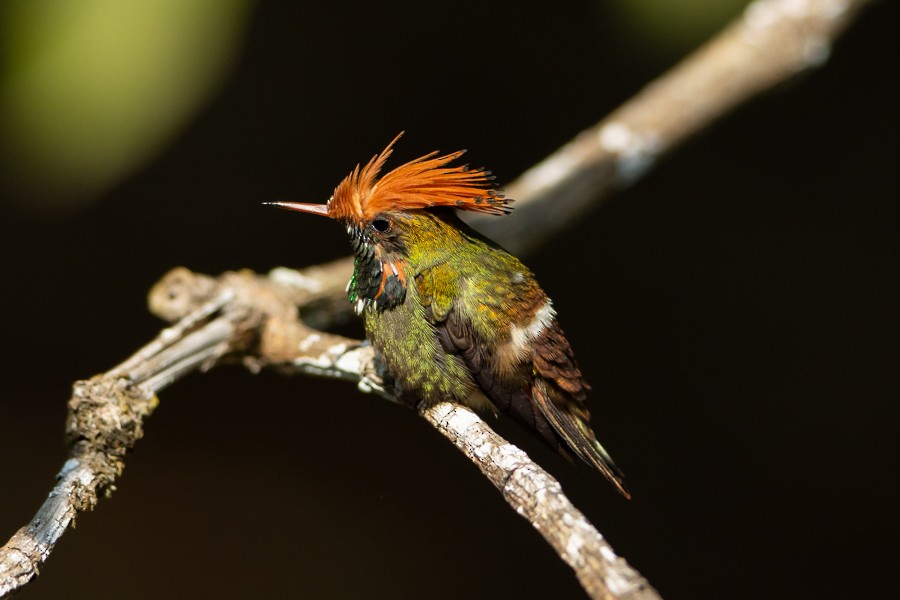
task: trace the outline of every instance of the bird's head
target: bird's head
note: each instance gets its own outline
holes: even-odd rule
[[[449,166],[465,152],[459,151],[442,156],[436,151],[406,163],[379,177],[379,173],[392,152],[401,132],[385,149],[363,166],[357,165],[351,173],[340,182],[325,205],[289,202],[274,202],[269,204],[286,209],[326,216],[344,224],[354,243],[357,254],[366,251],[366,245],[390,247],[406,221],[403,216],[419,211],[445,207],[497,215],[509,214],[511,201],[495,190],[491,173],[482,169],[471,169],[465,165]]]
[[[357,256],[356,269],[348,291],[359,313],[367,306],[389,307],[401,301],[406,292],[406,262],[414,252],[439,247],[447,230],[435,213],[450,208],[498,215],[509,214],[511,201],[495,190],[491,173],[482,169],[471,169],[464,165],[450,166],[464,151],[444,155],[434,152],[406,163],[379,177],[380,172],[402,132],[380,153],[363,166],[357,165],[351,173],[340,182],[326,204],[283,202],[269,203],[281,208],[329,217],[345,225]]]

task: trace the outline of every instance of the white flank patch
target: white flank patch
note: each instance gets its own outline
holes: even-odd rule
[[[533,319],[525,328],[514,324],[511,328],[511,340],[516,349],[520,350],[526,347],[527,343],[542,333],[552,322],[556,314],[549,298],[545,303],[536,313]]]

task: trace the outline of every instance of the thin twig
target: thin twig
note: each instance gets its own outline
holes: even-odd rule
[[[617,556],[605,539],[580,511],[575,508],[564,494],[558,481],[534,462],[521,450],[494,432],[487,424],[468,408],[450,403],[441,403],[423,410],[422,416],[475,463],[481,471],[501,492],[511,508],[531,523],[572,569],[590,597],[615,599],[648,600],[660,597],[644,577],[630,566],[624,559]]]
[[[16,532],[0,552],[0,597],[17,590],[38,574],[39,567],[47,558],[60,537],[74,520],[77,513],[95,506],[101,496],[112,494],[115,479],[123,470],[125,454],[143,434],[143,420],[150,415],[158,402],[155,394],[188,372],[215,361],[225,354],[238,337],[234,315],[210,319],[228,304],[228,295],[224,294],[204,303],[182,321],[161,333],[158,337],[127,360],[107,373],[74,384],[69,406],[67,434],[70,444],[69,457],[57,477],[57,483],[30,523]]]

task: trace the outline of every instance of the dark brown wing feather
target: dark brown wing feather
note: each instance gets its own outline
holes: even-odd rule
[[[431,273],[423,272],[417,279],[422,303],[428,320],[433,324],[438,339],[444,351],[461,359],[472,375],[475,382],[487,398],[500,410],[509,415],[522,426],[534,432],[552,448],[568,457],[570,451],[603,473],[624,496],[630,497],[622,482],[622,475],[595,437],[588,423],[590,416],[584,402],[589,387],[578,368],[570,345],[555,320],[535,342],[532,367],[523,363],[520,376],[502,378],[494,371],[486,346],[477,336],[470,321],[461,314],[455,302],[441,303],[429,293]]]
[[[420,271],[415,278],[420,303],[444,351],[459,358],[470,372],[475,383],[496,408],[509,415],[522,426],[534,432],[551,447],[568,457],[571,452],[603,473],[626,497],[630,497],[623,484],[621,473],[597,440],[589,424],[590,415],[584,403],[589,387],[578,368],[571,346],[556,321],[552,320],[532,343],[533,351],[530,357],[524,358],[519,368],[502,376],[497,371],[496,362],[491,354],[493,348],[479,338],[471,322],[458,308],[458,274],[447,271],[445,264]],[[468,398],[456,398],[465,403]]]
[[[467,367],[476,383],[487,398],[500,410],[509,415],[521,425],[537,434],[554,449],[562,451],[559,437],[555,434],[554,429],[542,411],[536,409],[532,400],[529,382],[524,378],[518,382],[502,381],[490,367],[491,362],[484,352],[484,345],[479,341],[470,324],[454,306],[447,314],[444,320],[433,323],[441,346],[447,353],[458,356]]]
[[[535,341],[533,361],[535,373],[531,393],[533,401],[568,448],[584,461],[596,468],[607,477],[624,496],[630,498],[630,494],[624,486],[622,474],[606,451],[599,443],[589,424],[590,414],[584,403],[589,387],[578,368],[571,346],[555,319]]]

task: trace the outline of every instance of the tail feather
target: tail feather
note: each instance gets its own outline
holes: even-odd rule
[[[562,440],[565,446],[585,462],[596,468],[615,486],[622,495],[630,500],[631,496],[624,484],[622,473],[615,464],[609,454],[598,441],[585,419],[568,408],[561,408],[555,400],[547,382],[539,377],[532,388],[532,398],[542,414]]]

